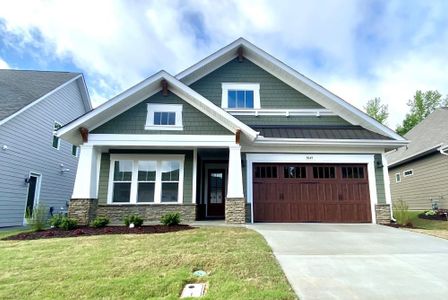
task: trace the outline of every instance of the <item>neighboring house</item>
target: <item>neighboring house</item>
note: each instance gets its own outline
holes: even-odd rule
[[[0,227],[23,225],[26,209],[32,211],[38,203],[44,205],[50,211],[66,211],[68,202],[72,193],[78,159],[78,147],[61,140],[54,135],[54,131],[64,124],[85,113],[91,109],[88,93],[82,75],[78,73],[7,70],[0,70]]]
[[[409,145],[390,152],[386,155],[389,166],[389,171],[392,200],[396,202],[401,200],[406,202],[411,210],[427,210],[432,208],[434,204],[441,208],[448,208],[448,108],[439,108],[432,113],[425,119],[406,134],[404,137],[410,141]]]
[[[161,214],[172,211],[182,212],[184,223],[199,219],[225,218],[227,223],[260,222],[373,222],[390,220],[390,198],[387,168],[383,163],[383,154],[387,151],[406,144],[406,140],[333,94],[245,40],[239,39],[174,77],[164,71],[159,72],[58,130],[57,135],[82,148],[69,214],[84,224],[96,215],[110,217],[113,223],[121,223],[124,216],[133,213],[141,214],[148,221],[159,221]]]

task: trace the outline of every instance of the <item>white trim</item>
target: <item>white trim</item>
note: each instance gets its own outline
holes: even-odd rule
[[[395,181],[396,183],[400,183],[401,181],[401,173],[399,172],[397,173],[395,173]],[[398,178],[397,176],[398,174]]]
[[[72,144],[71,152],[72,156],[78,158],[79,156],[79,150],[80,150],[79,146],[73,145]],[[75,147],[75,155],[73,155],[73,147]]]
[[[266,154],[246,154],[246,177],[247,199],[247,203],[251,203],[251,222],[254,223],[253,202],[253,171],[252,173],[253,163],[329,163],[333,164],[354,163],[367,164],[369,183],[369,189],[371,205],[371,213],[372,223],[376,224],[375,207],[378,201],[377,196],[375,170],[374,155],[352,155],[318,154],[275,154],[270,153]]]
[[[206,147],[210,148],[217,147],[227,147],[235,144],[235,137],[232,135],[173,135],[151,134],[90,134],[88,145],[109,146],[152,146],[189,147]]]
[[[283,116],[287,117],[292,116],[312,116],[316,117],[327,116],[336,116],[336,114],[327,109],[231,109],[227,108],[226,111],[232,115],[237,116]]]
[[[249,91],[253,91],[253,95],[254,107],[252,108],[247,108],[250,109],[259,109],[261,108],[260,99],[260,84],[258,83],[222,83],[222,91],[221,108],[228,109],[228,91],[230,90]]]
[[[57,87],[46,94],[35,100],[29,104],[12,114],[2,120],[0,120],[0,126],[2,125],[16,116],[20,114],[29,109],[35,105],[39,103],[47,97],[53,94],[58,91],[80,78],[83,78],[82,74],[80,74],[69,80],[63,84]],[[88,103],[91,109],[90,99],[88,99]]]
[[[194,148],[193,151],[193,161],[192,180],[192,203],[195,204],[196,204],[197,186],[197,148]]]
[[[151,103],[147,103],[147,117],[145,126],[145,130],[183,130],[182,116],[183,106],[182,104],[167,104]],[[175,112],[175,125],[158,125],[154,124],[154,116],[155,112]]]
[[[41,184],[42,178],[42,174],[37,172],[30,171],[28,177],[28,178],[33,177],[31,176],[36,177],[36,183],[34,199],[33,204],[33,209],[39,204],[40,200]],[[25,200],[24,217],[23,225],[24,225],[28,224],[26,222],[27,204],[29,192],[29,182],[27,185],[27,191]]]
[[[188,85],[194,82],[221,66],[224,57],[229,60],[238,56],[237,52],[238,48],[242,47],[244,56],[257,65],[270,73],[295,89],[301,92],[323,106],[336,112],[349,122],[355,125],[365,124],[367,128],[376,132],[387,135],[396,140],[404,141],[405,139],[396,133],[391,129],[378,122],[363,112],[308,78],[298,72],[241,37],[232,43],[178,74],[176,78]],[[207,69],[206,71],[201,69]]]
[[[53,122],[53,128],[52,141],[52,148],[57,149],[55,150],[60,150],[61,139],[55,134],[57,130],[55,130],[56,124],[60,126],[58,127],[61,128],[63,123],[56,121]],[[57,147],[54,147],[53,142],[54,142],[54,138],[57,138]]]
[[[175,204],[183,204],[184,174],[185,155],[175,154],[110,154],[110,163],[108,187],[107,204],[116,205],[122,205],[131,204],[135,205],[160,204],[164,205]],[[112,200],[113,188],[114,162],[120,160],[128,160],[132,161],[133,168],[131,180],[130,202],[118,202],[114,203]],[[156,161],[157,166],[156,173],[155,187],[154,198],[154,202],[137,202],[138,172],[138,161],[142,160]],[[178,161],[180,164],[178,186],[178,198],[177,202],[161,202],[161,190],[162,186],[161,171],[161,165],[162,161]]]
[[[406,169],[408,170],[404,170],[403,173],[403,177],[409,177],[414,175],[413,170],[414,169]],[[408,172],[410,172],[410,174],[405,174]]]
[[[388,165],[387,160],[384,153],[382,155],[383,173],[383,175],[385,187],[385,191],[386,203],[391,205],[392,203],[391,197],[390,180],[388,169]]]

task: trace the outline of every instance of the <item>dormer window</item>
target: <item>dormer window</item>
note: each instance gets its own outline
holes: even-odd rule
[[[183,130],[182,119],[182,104],[155,104],[149,103],[147,107],[148,109],[147,118],[145,128],[147,130]]]
[[[258,83],[222,83],[222,107],[229,110],[252,109],[260,109],[260,96],[259,89],[260,87]]]

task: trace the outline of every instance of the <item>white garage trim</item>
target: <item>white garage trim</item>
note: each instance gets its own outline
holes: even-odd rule
[[[246,154],[247,166],[246,170],[247,203],[251,203],[251,223],[254,223],[253,198],[253,163],[310,163],[349,164],[367,164],[369,184],[369,190],[371,206],[371,211],[372,223],[376,224],[375,209],[375,205],[377,202],[377,195],[375,171],[374,155],[347,155],[325,154],[271,154]]]

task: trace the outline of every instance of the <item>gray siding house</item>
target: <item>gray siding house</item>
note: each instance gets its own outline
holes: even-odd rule
[[[39,202],[56,212],[66,209],[72,193],[79,155],[79,148],[54,136],[55,129],[92,109],[87,90],[82,75],[78,73],[10,70],[0,70],[0,227],[23,225],[26,209],[32,210]]]
[[[448,208],[448,107],[437,109],[404,136],[410,141],[409,145],[390,152],[386,155],[389,165],[389,172],[391,192],[393,201],[405,201],[411,210],[426,210],[430,209],[435,205],[441,208]]]
[[[56,134],[71,143],[80,146],[81,152],[69,214],[83,224],[87,224],[96,216],[108,216],[113,223],[121,223],[126,215],[136,213],[144,217],[145,222],[158,222],[164,213],[174,211],[181,212],[184,223],[200,219],[224,219],[228,223],[261,222],[296,222],[373,223],[390,221],[390,196],[387,167],[383,156],[385,152],[406,144],[406,140],[338,97],[244,39],[239,39],[175,76],[164,71],[160,71],[88,113],[59,129]]]

